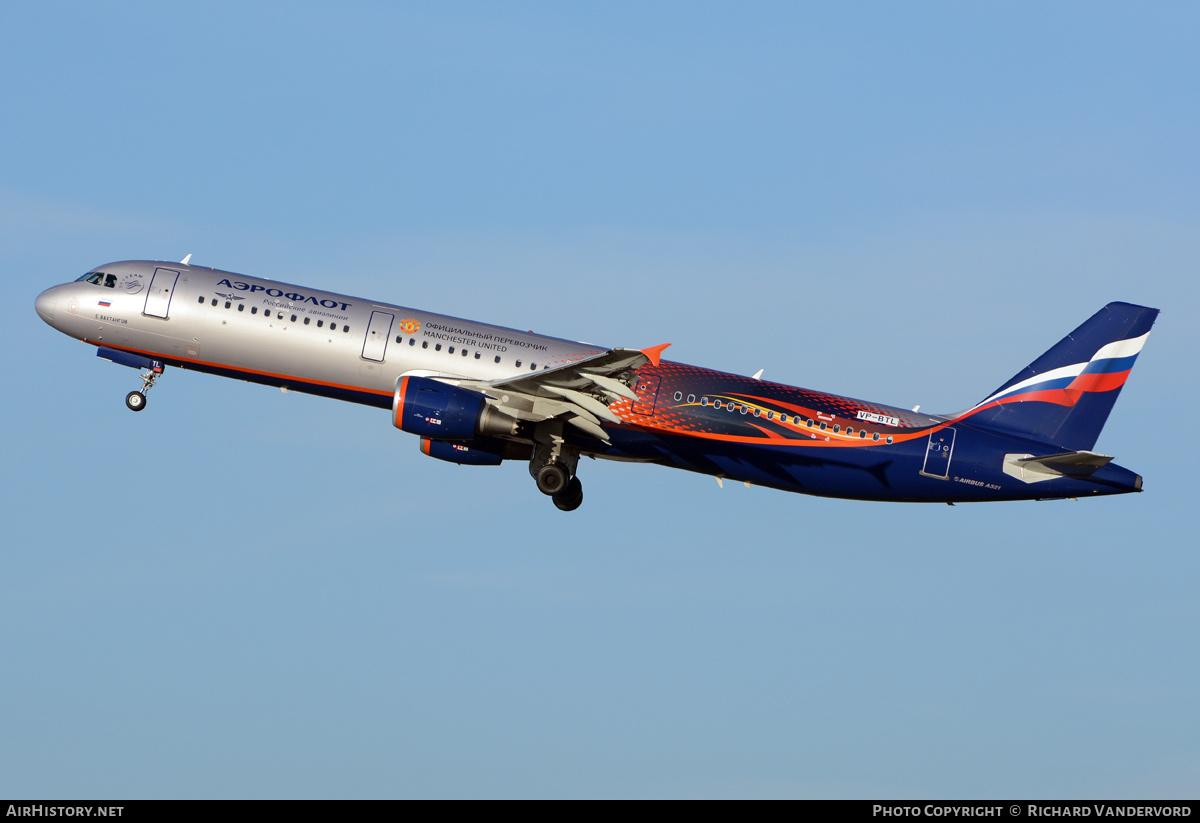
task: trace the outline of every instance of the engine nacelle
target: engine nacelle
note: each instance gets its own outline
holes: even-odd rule
[[[419,376],[405,376],[397,382],[393,405],[393,424],[399,429],[435,440],[471,440],[479,436],[511,436],[516,432],[519,421],[498,411],[486,403],[486,398],[480,393]]]
[[[500,465],[503,459],[502,455],[473,445],[469,446],[465,444],[436,440],[425,437],[421,439],[421,451],[425,454],[434,458],[463,465],[483,466]]]

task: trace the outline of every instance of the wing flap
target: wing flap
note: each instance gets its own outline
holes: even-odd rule
[[[638,396],[632,389],[636,370],[647,363],[658,364],[661,353],[669,343],[643,350],[616,348],[558,367],[493,381],[455,380],[456,384],[485,394],[489,404],[519,420],[535,422],[556,418],[595,438],[608,442],[609,438],[602,426],[602,421],[620,425],[623,421],[608,408],[611,404],[620,400],[638,401]]]

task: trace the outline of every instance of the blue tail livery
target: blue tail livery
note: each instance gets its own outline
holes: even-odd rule
[[[1113,302],[1107,305],[1039,358],[994,392],[968,413],[974,424],[999,430],[1008,430],[1069,448],[1087,450],[1093,447],[1148,335],[1159,311],[1126,303]]]
[[[1159,311],[1126,303],[1110,303],[977,405],[957,414],[935,415],[663,360],[664,345],[640,349],[595,346],[185,263],[130,261],[107,264],[38,295],[35,309],[49,326],[96,347],[100,358],[142,370],[142,386],[125,397],[129,409],[143,411],[148,393],[168,367],[213,374],[387,409],[394,427],[419,437],[423,454],[462,465],[491,466],[511,459],[526,462],[538,488],[562,511],[576,509],[584,497],[578,473],[580,456],[663,465],[755,485],[814,495],[878,501],[945,502],[1076,498],[1141,491],[1142,478],[1092,450]]]

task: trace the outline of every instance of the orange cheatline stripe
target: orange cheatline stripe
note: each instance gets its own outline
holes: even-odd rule
[[[276,373],[209,361],[191,360],[184,360],[148,350],[143,350],[109,343],[88,340],[84,341],[100,347],[116,349],[144,355],[157,359],[173,359],[183,363],[207,366],[249,374],[272,377],[277,379],[313,385],[317,385],[379,395],[388,395],[392,393],[384,390],[301,377],[294,375]]]

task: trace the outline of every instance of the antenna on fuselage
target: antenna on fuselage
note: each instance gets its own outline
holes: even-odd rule
[[[761,379],[761,375],[763,374],[764,369],[760,368],[751,378],[757,380]]]
[[[190,253],[181,261],[181,265],[188,265],[191,257],[193,255]]]
[[[914,412],[918,412],[920,407],[920,404],[916,405],[915,405],[912,410]]]

